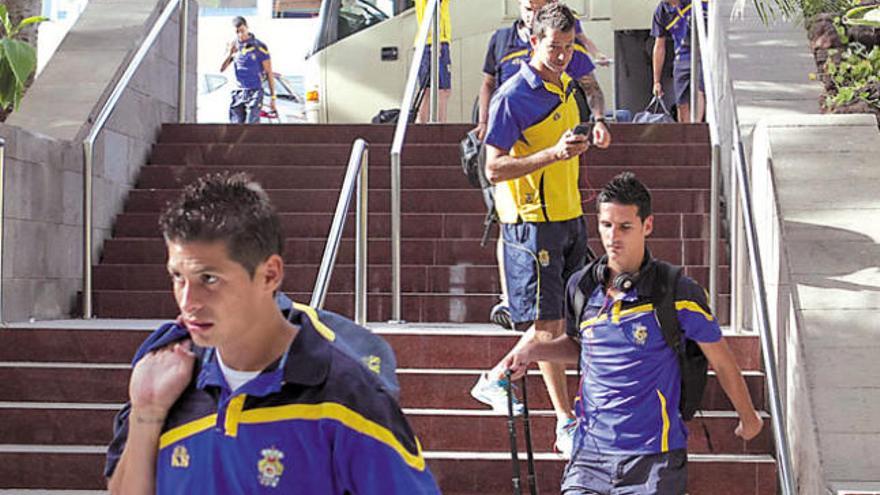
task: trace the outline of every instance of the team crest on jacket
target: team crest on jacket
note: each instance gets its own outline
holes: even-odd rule
[[[190,459],[188,452],[185,446],[179,445],[174,448],[171,459],[171,466],[174,467],[184,468],[188,468]]]
[[[633,330],[633,336],[636,343],[640,345],[644,345],[647,341],[648,333],[647,327],[641,323],[634,325]]]
[[[280,460],[284,458],[284,453],[274,447],[261,450],[262,459],[258,463],[259,481],[262,486],[276,488],[284,471],[284,467]]]
[[[549,252],[545,249],[543,249],[539,251],[538,256],[538,260],[541,266],[546,267],[550,264],[550,256]]]

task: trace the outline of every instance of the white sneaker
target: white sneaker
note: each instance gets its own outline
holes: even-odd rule
[[[507,393],[504,380],[491,380],[486,373],[482,373],[478,381],[470,392],[473,398],[491,407],[495,412],[506,415],[508,412]],[[523,407],[514,394],[513,401],[513,409],[515,417],[522,414]]]
[[[557,421],[555,448],[562,457],[566,459],[570,459],[573,446],[574,435],[577,428],[577,421],[573,419],[569,418],[563,422]]]

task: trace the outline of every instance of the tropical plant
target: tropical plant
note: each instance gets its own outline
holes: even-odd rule
[[[37,62],[36,51],[34,47],[20,40],[16,39],[24,28],[44,21],[49,19],[41,16],[32,16],[21,20],[17,25],[13,26],[6,5],[0,3],[0,27],[3,31],[0,35],[0,108],[5,109],[12,108],[17,109],[23,95],[26,82],[35,71]]]
[[[857,43],[852,43],[840,55],[840,61],[836,63],[830,59],[826,64],[826,70],[837,89],[836,94],[826,96],[826,105],[831,108],[845,106],[857,100],[861,100],[872,106],[880,108],[880,95],[876,94],[880,80],[880,46],[873,47],[869,52],[864,45]],[[834,56],[839,53],[833,49],[828,51],[830,56]]]

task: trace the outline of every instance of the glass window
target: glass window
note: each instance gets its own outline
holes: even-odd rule
[[[365,0],[342,0],[339,11],[338,22],[337,40],[343,39],[353,34],[385,20],[390,16],[370,2]]]
[[[272,14],[273,18],[310,18],[318,16],[321,4],[321,0],[273,0],[273,5]]]

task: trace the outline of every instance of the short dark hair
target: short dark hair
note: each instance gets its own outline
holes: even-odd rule
[[[549,30],[554,30],[564,32],[568,32],[574,29],[578,21],[571,9],[564,4],[559,2],[552,2],[547,4],[536,12],[533,19],[532,30],[532,34],[539,39],[544,38]]]
[[[622,172],[602,187],[597,196],[597,207],[604,203],[617,203],[623,205],[637,205],[639,218],[643,221],[652,214],[652,207],[651,194],[642,182],[637,179],[634,173],[630,172]]]
[[[186,187],[177,199],[169,203],[160,217],[159,224],[166,241],[179,242],[208,242],[225,241],[230,258],[244,267],[253,278],[257,266],[273,254],[282,255],[284,238],[279,217],[273,207],[265,190],[247,174],[223,172],[201,177]]]
[[[243,25],[247,27],[247,22],[245,18],[241,16],[237,16],[233,18],[232,23],[235,28],[237,28]]]

